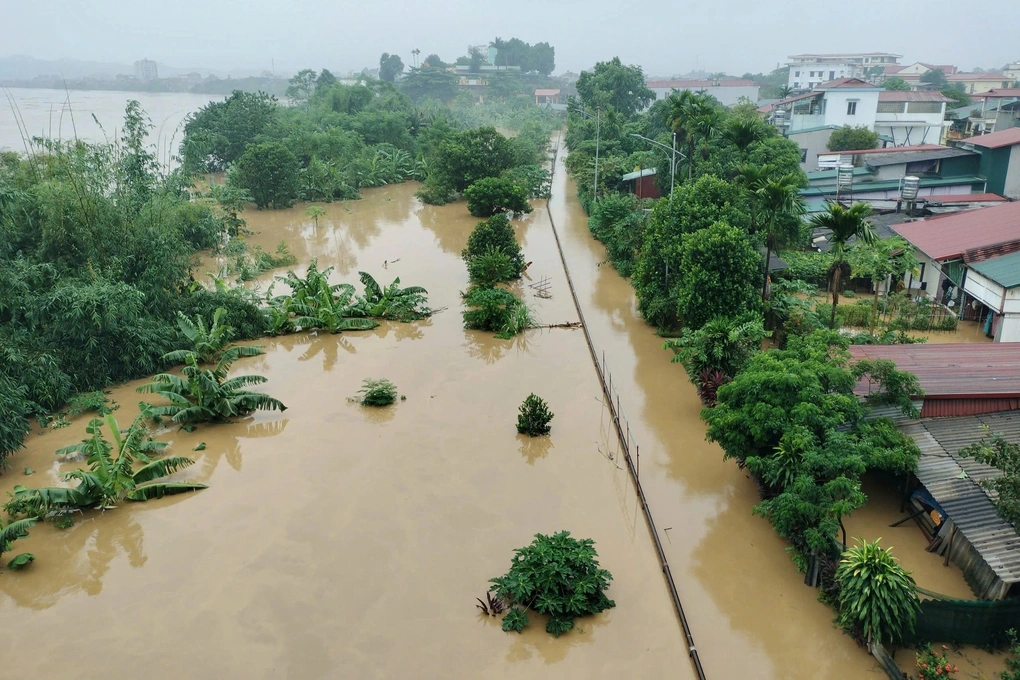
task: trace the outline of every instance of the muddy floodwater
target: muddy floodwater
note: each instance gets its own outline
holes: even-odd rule
[[[210,484],[205,491],[81,516],[70,530],[40,524],[15,549],[38,557],[25,572],[0,572],[0,653],[5,677],[127,678],[141,668],[151,678],[693,678],[686,646],[580,329],[533,330],[510,341],[462,329],[459,294],[469,283],[459,254],[474,223],[463,203],[426,207],[412,196],[417,186],[406,184],[365,191],[363,200],[330,205],[316,227],[298,206],[290,210],[246,213],[253,242],[270,251],[283,239],[303,269],[311,259],[334,268],[333,280],[357,283],[357,270],[429,289],[431,306],[446,309],[421,323],[385,323],[374,331],[328,335],[300,334],[262,341],[266,355],[237,362],[236,372],[267,375],[265,390],[290,408],[228,424],[159,432],[172,454],[192,456],[197,465],[174,476]],[[705,438],[696,391],[636,311],[633,289],[606,261],[563,170],[561,150],[551,201],[515,223],[530,268],[517,287],[546,325],[578,320],[549,221],[552,214],[595,346],[604,353],[641,458],[641,476],[708,678],[814,679],[885,678],[869,656],[832,625],[832,613],[803,582],[768,522],[750,513],[757,500],[754,483]],[[608,594],[618,605],[555,640],[536,619],[523,635],[506,634],[473,607],[491,578],[507,571],[513,549],[560,528],[595,540],[602,563],[615,577]],[[0,481],[0,497],[16,484],[49,485],[76,465],[56,461],[53,451],[82,438],[85,422],[80,418],[64,429],[33,432]],[[551,437],[531,439],[515,434],[516,407],[531,391],[543,396],[555,413]],[[347,403],[365,377],[392,379],[407,400],[377,411]],[[137,381],[111,390],[122,426],[138,413]],[[885,522],[882,505],[850,527],[867,534]],[[928,585],[955,595],[958,581]],[[545,280],[551,299],[538,298],[534,285]],[[218,262],[207,256],[199,269],[214,271]],[[267,286],[275,271],[254,284]]]

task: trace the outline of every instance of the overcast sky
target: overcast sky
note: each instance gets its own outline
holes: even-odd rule
[[[905,62],[924,61],[955,64],[964,69],[995,67],[1020,58],[1020,4],[1014,0],[989,0],[978,5],[955,1],[826,3],[804,0],[753,2],[746,0],[707,0],[695,3],[672,0],[359,0],[45,0],[0,0],[0,57],[21,54],[44,59],[68,58],[129,63],[144,56],[172,66],[227,70],[233,68],[270,69],[289,72],[305,66],[345,71],[377,64],[380,52],[399,53],[407,64],[415,47],[451,61],[471,44],[484,44],[496,36],[554,45],[558,72],[588,68],[596,61],[618,56],[626,63],[642,64],[647,74],[668,75],[699,68],[736,74],[771,70],[788,55],[802,52],[885,51],[903,54]]]

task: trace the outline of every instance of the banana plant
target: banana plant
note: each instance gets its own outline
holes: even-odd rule
[[[192,319],[177,311],[179,329],[192,345],[194,349],[179,349],[163,355],[163,360],[174,363],[179,363],[183,361],[188,353],[195,353],[201,362],[208,363],[216,361],[220,354],[235,335],[235,329],[230,325],[222,322],[228,311],[221,307],[215,310],[211,324],[207,327],[205,321],[199,313]]]
[[[147,454],[162,450],[165,445],[156,447],[148,446],[147,432],[138,418],[127,430],[121,430],[112,414],[107,414],[103,419],[93,418],[86,428],[87,438],[78,444],[57,450],[58,455],[82,454],[86,457],[88,469],[79,469],[62,474],[63,481],[77,481],[74,487],[49,487],[29,489],[21,485],[15,485],[11,500],[3,507],[9,514],[42,517],[65,513],[71,510],[88,508],[105,509],[114,507],[123,500],[142,501],[207,488],[204,484],[188,482],[168,482],[160,480],[193,464],[193,460],[179,456],[172,456],[152,461]],[[133,466],[136,459],[149,461],[136,471]],[[112,442],[103,436],[102,427],[106,423]]]
[[[10,550],[14,541],[28,536],[28,529],[36,523],[36,518],[32,517],[14,521],[6,524],[0,519],[0,555]]]
[[[257,410],[287,410],[282,402],[263,393],[250,391],[246,387],[267,382],[266,377],[259,375],[247,375],[228,378],[231,365],[243,356],[255,356],[263,353],[262,348],[233,346],[227,349],[213,368],[200,368],[196,354],[188,354],[181,370],[183,376],[165,373],[154,376],[152,382],[137,388],[137,392],[156,394],[171,403],[161,406],[150,406],[145,409],[145,415],[156,420],[166,417],[181,425],[204,422],[226,422],[236,417],[247,415]]]
[[[414,286],[403,288],[398,287],[401,279],[397,278],[384,290],[373,277],[365,272],[359,272],[359,277],[365,288],[365,294],[357,299],[356,309],[363,315],[368,317],[409,321],[425,318],[432,314],[432,310],[425,305],[427,290],[419,286]]]

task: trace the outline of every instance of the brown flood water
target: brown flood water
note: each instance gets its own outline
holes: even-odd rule
[[[173,453],[193,456],[198,463],[175,477],[208,482],[209,490],[88,515],[66,531],[40,525],[15,548],[38,556],[26,572],[0,572],[0,616],[9,623],[0,641],[5,677],[129,677],[134,666],[154,678],[542,678],[693,677],[682,636],[627,472],[614,461],[617,446],[580,330],[535,330],[512,342],[461,329],[459,293],[468,282],[459,254],[474,223],[461,203],[438,208],[420,206],[410,184],[368,191],[364,200],[329,207],[317,230],[303,217],[303,205],[289,211],[250,213],[250,224],[269,245],[285,238],[303,266],[312,257],[337,266],[336,280],[356,281],[356,268],[428,288],[432,305],[450,309],[416,324],[385,324],[373,332],[320,336],[298,335],[264,341],[267,355],[239,362],[237,371],[265,373],[268,391],[290,406],[285,413],[260,414],[232,425],[201,425],[194,433],[164,431]],[[562,530],[596,540],[602,563],[616,576],[609,593],[619,605],[555,640],[538,620],[522,635],[501,633],[498,620],[484,617],[473,606],[492,578],[507,571],[514,548],[527,544],[534,533]],[[535,280],[548,275],[554,298],[537,300],[525,280],[522,289],[547,324],[576,320],[545,210],[542,205],[517,226]],[[83,419],[65,429],[33,434],[0,481],[0,497],[18,483],[45,485],[76,465],[57,463],[52,451],[83,437]],[[531,441],[515,434],[517,406],[531,390],[547,399],[556,414],[551,437]],[[346,402],[366,377],[388,377],[408,399],[384,410],[368,410]],[[112,390],[122,425],[137,413],[136,382]]]

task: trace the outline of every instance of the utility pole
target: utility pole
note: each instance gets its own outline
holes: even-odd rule
[[[597,125],[596,144],[595,167],[593,194],[593,202],[597,202],[598,173],[599,157],[600,131],[600,109],[597,109]]]
[[[671,174],[670,197],[670,201],[672,201],[675,185],[675,172],[680,159],[686,160],[687,157],[682,153],[677,151],[676,144],[676,132],[673,132],[672,139],[672,145],[671,147],[657,141],[636,133],[631,133],[631,136],[638,138],[671,152]]]

